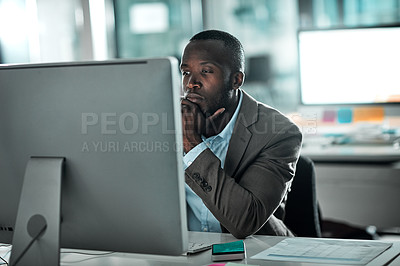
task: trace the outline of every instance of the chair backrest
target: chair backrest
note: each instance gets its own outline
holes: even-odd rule
[[[320,221],[318,204],[316,195],[315,176],[315,171],[313,161],[305,156],[300,156],[297,164],[295,176],[291,186],[291,190],[288,194],[285,209],[285,215],[284,222],[297,236],[306,237],[321,237]]]

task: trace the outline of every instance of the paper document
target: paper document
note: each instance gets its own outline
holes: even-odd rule
[[[0,265],[6,264],[5,261],[9,262],[11,251],[12,245],[10,244],[4,244],[0,243],[0,258],[3,258],[1,259],[0,260]]]
[[[372,241],[356,240],[319,239],[307,238],[288,238],[283,240],[274,246],[263,251],[251,257],[253,259],[259,259],[279,261],[292,261],[301,262],[324,263],[338,264],[359,265],[363,265],[368,263],[391,246],[391,243],[376,242]]]

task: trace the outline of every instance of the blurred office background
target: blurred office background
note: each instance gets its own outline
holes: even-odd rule
[[[204,29],[219,29],[227,31],[238,37],[244,45],[247,59],[245,90],[259,100],[275,107],[287,114],[297,112],[305,137],[304,153],[312,142],[318,146],[317,154],[311,159],[315,159],[317,176],[317,193],[323,216],[349,222],[358,226],[374,225],[381,229],[394,227],[400,232],[400,214],[396,210],[400,201],[400,163],[393,163],[393,159],[383,160],[388,155],[400,160],[400,141],[395,151],[389,142],[382,146],[372,143],[360,150],[342,146],[326,149],[329,138],[318,138],[318,133],[331,133],[356,131],[364,134],[369,131],[352,123],[330,123],[325,131],[322,117],[319,112],[299,111],[300,101],[299,62],[297,33],[298,29],[371,26],[400,23],[400,0],[113,0],[0,0],[0,63],[46,62],[168,56],[180,57],[185,44],[192,35]],[[387,118],[381,118],[379,132],[375,139],[380,140],[385,137]],[[389,130],[396,128],[400,134],[400,109],[397,103],[394,113],[398,118]],[[368,113],[376,117],[376,108]],[[389,113],[393,110],[385,107],[384,111]],[[325,159],[331,151],[332,159]]]
[[[147,57],[172,55],[179,58],[182,50],[190,36],[204,29],[220,29],[232,33],[241,40],[245,48],[247,59],[247,77],[245,89],[256,98],[285,112],[296,111],[299,100],[297,41],[296,33],[299,28],[312,27],[322,27],[376,25],[400,22],[400,0],[217,0],[47,0],[0,0],[0,63],[45,62],[121,58]]]

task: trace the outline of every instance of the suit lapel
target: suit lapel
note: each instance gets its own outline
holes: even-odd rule
[[[238,167],[239,163],[242,158],[250,140],[252,135],[250,131],[242,124],[237,124],[231,138],[230,143],[228,150],[224,168],[229,176],[233,177]]]
[[[228,175],[234,177],[234,175],[237,171],[240,162],[252,137],[252,132],[247,128],[256,122],[258,118],[258,109],[257,102],[253,99],[247,94],[242,90],[242,96],[243,98],[242,103],[229,145],[224,168]]]

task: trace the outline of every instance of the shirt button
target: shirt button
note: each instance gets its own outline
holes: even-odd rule
[[[189,167],[192,163],[192,161],[189,161],[187,164]]]

